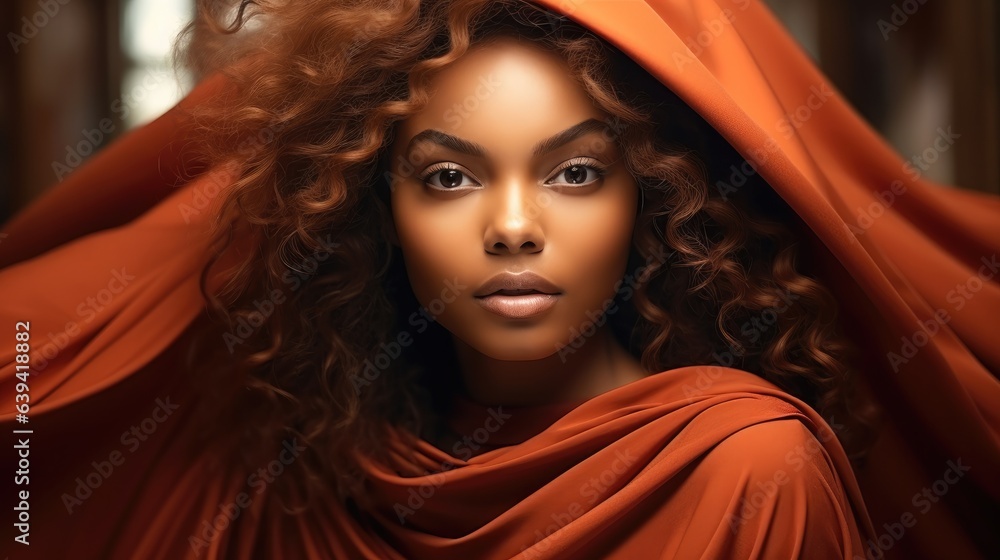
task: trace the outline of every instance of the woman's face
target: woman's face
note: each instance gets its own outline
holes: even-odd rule
[[[432,78],[428,105],[400,123],[391,152],[391,204],[395,230],[414,294],[447,330],[477,351],[498,360],[538,360],[552,355],[595,322],[614,296],[616,284],[624,276],[637,207],[638,186],[625,167],[609,116],[596,107],[557,55],[514,39],[504,38],[476,48]]]

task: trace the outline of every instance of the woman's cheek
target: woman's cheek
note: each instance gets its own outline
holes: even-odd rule
[[[632,226],[617,217],[600,216],[594,223],[602,225],[578,229],[571,236],[573,240],[572,255],[566,255],[567,261],[573,263],[574,274],[587,280],[587,284],[599,291],[609,291],[624,272],[630,248],[632,235]]]
[[[473,284],[473,279],[471,259],[465,258],[470,248],[461,246],[455,241],[456,237],[450,234],[440,235],[425,230],[403,241],[403,252],[410,283],[419,303],[433,315],[447,320],[456,302],[469,297],[478,286]]]

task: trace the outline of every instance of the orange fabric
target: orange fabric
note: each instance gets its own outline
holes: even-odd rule
[[[4,496],[30,488],[30,548],[5,537],[2,549],[13,557],[172,558],[325,557],[348,558],[851,558],[883,555],[890,558],[981,558],[999,550],[995,532],[1000,500],[1000,347],[995,336],[1000,304],[996,259],[1000,241],[1000,198],[947,189],[920,179],[844,102],[763,6],[754,0],[538,1],[586,25],[631,56],[702,115],[749,161],[813,232],[818,266],[866,344],[862,372],[890,419],[866,466],[855,474],[819,415],[754,375],[728,368],[700,366],[662,372],[573,406],[491,411],[459,401],[453,427],[476,442],[485,429],[487,444],[440,450],[424,443],[416,459],[368,467],[374,481],[375,514],[363,517],[331,503],[304,518],[283,513],[261,475],[209,464],[210,450],[187,447],[199,430],[188,414],[200,397],[178,370],[179,350],[204,309],[196,283],[207,254],[206,232],[227,177],[223,171],[207,172],[171,191],[185,167],[170,148],[185,141],[174,112],[120,140],[7,225],[0,249],[0,288],[9,343],[0,346],[1,401],[16,402],[15,322],[31,321],[30,423],[19,424],[9,404],[0,415],[5,430],[31,429],[30,440],[30,486],[14,485],[8,475]],[[219,80],[207,80],[184,101],[193,102],[220,91]],[[295,451],[292,446],[268,466],[277,470]],[[808,108],[808,120],[789,120],[802,107]],[[16,465],[15,448],[3,464]]]

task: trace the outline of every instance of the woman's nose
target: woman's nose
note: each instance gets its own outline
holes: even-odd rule
[[[541,220],[544,208],[539,202],[539,188],[535,185],[519,179],[495,184],[488,187],[496,190],[484,199],[484,210],[487,216],[484,240],[484,247],[487,253],[500,254],[536,253],[544,249],[544,236]]]

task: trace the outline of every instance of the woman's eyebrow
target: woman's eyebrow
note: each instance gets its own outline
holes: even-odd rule
[[[486,156],[488,152],[484,147],[479,144],[444,132],[436,129],[426,129],[415,135],[410,141],[407,148],[407,153],[412,152],[415,146],[421,143],[433,143],[449,149],[458,152],[473,156],[482,157]]]
[[[564,130],[548,138],[541,141],[534,146],[532,150],[532,156],[538,156],[556,149],[568,143],[577,138],[591,133],[607,131],[611,129],[611,125],[601,120],[594,118],[590,118]]]
[[[415,135],[408,144],[407,153],[411,152],[416,145],[423,142],[433,143],[452,150],[472,156],[481,157],[488,155],[488,150],[479,144],[444,132],[436,129],[426,129]],[[590,118],[538,142],[532,149],[532,157],[537,156],[551,151],[579,137],[590,133],[606,131],[612,128],[608,123],[595,118]]]

